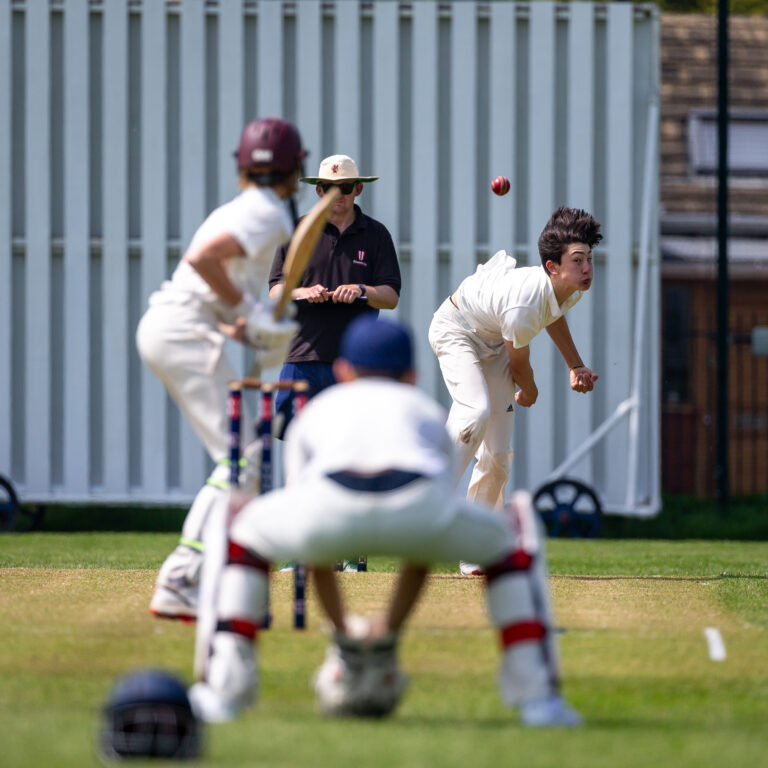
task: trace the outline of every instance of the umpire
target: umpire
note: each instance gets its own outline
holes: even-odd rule
[[[392,309],[397,306],[401,287],[401,275],[392,236],[384,225],[363,212],[355,201],[363,192],[364,184],[376,181],[377,176],[360,176],[355,160],[345,155],[337,154],[322,159],[317,176],[301,178],[302,182],[315,185],[317,195],[321,198],[332,185],[338,187],[341,193],[331,208],[327,223],[300,284],[291,294],[297,309],[298,330],[292,342],[280,374],[280,380],[306,380],[309,384],[309,398],[335,383],[331,365],[338,355],[341,336],[352,320],[365,313],[375,316],[380,309]],[[291,392],[281,390],[276,399],[278,436],[282,437],[292,414],[293,406]],[[288,246],[278,249],[269,279],[270,297],[278,296],[283,286],[283,268]]]

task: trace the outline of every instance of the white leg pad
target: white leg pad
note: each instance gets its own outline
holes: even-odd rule
[[[156,581],[156,586],[176,588],[180,585],[184,587],[195,587],[199,582],[200,574],[203,558],[202,552],[183,545],[178,545],[167,557],[160,568]]]
[[[253,642],[237,634],[226,632],[217,632],[213,639],[211,656],[209,660],[206,682],[224,701],[235,703],[240,708],[251,705],[257,694],[256,648]]]
[[[531,589],[530,580],[533,574],[527,572],[505,574],[493,580],[487,590],[487,605],[490,618],[494,625],[500,628],[516,622],[537,618],[546,622],[547,617],[538,616]]]
[[[206,722],[223,722],[235,719],[242,709],[253,704],[258,695],[258,680],[257,649],[254,643],[243,637],[227,632],[217,632],[213,639],[211,656],[206,680],[193,685],[189,692],[190,703],[197,717]]]
[[[547,697],[554,692],[553,685],[552,671],[546,659],[544,643],[536,641],[517,644],[505,650],[502,656],[498,678],[499,689],[504,703],[510,706],[516,705],[523,701]]]
[[[210,512],[216,505],[224,502],[228,495],[226,490],[207,483],[200,490],[196,496],[185,519],[182,529],[182,538],[197,541],[202,541],[203,531]],[[221,475],[228,475],[228,469],[221,464],[212,473],[211,478],[219,481]]]
[[[227,565],[224,569],[221,580],[217,606],[217,614],[219,619],[226,619],[239,618],[259,623],[267,611],[268,601],[268,577],[263,571],[250,567],[239,565]]]

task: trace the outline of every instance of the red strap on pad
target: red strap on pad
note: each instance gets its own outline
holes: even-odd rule
[[[500,631],[501,644],[505,649],[512,645],[524,642],[539,641],[545,639],[547,632],[546,626],[540,622],[535,620],[519,622],[505,626]]]

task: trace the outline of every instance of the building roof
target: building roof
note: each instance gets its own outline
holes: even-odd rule
[[[660,146],[662,226],[664,232],[664,214],[712,214],[716,213],[717,179],[711,174],[694,174],[691,169],[691,145],[689,134],[691,114],[703,110],[716,111],[717,105],[717,15],[663,14],[661,22],[661,142]],[[729,44],[729,109],[732,114],[764,115],[768,126],[768,18],[731,16]],[[768,174],[758,176],[733,177],[729,185],[729,207],[731,214],[768,218]]]

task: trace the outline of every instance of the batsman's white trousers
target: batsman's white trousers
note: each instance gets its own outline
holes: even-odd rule
[[[215,315],[198,300],[188,303],[168,303],[151,305],[141,319],[136,334],[137,348],[143,361],[163,383],[172,398],[191,425],[213,461],[218,463],[229,456],[229,423],[228,406],[229,382],[238,377],[223,352],[225,337],[218,329]],[[244,407],[241,423],[242,445],[248,445],[253,439],[253,425]]]
[[[505,345],[488,343],[470,329],[459,311],[448,298],[434,314],[429,330],[429,342],[437,357],[446,386],[453,401],[446,426],[456,446],[458,461],[457,483],[474,455],[477,459],[468,487],[467,498],[493,506],[502,505],[512,459],[511,442],[514,419],[515,386]]]

